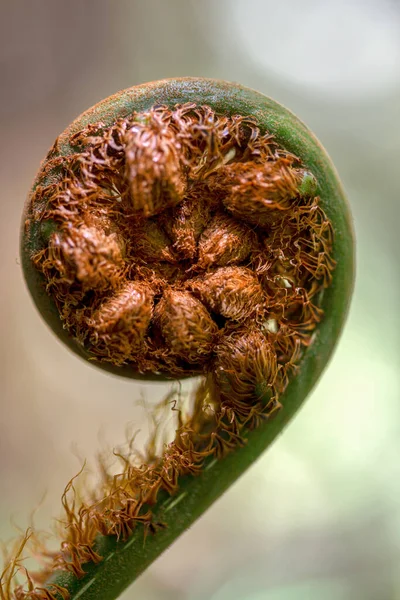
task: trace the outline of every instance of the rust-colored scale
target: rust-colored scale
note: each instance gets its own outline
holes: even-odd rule
[[[11,577],[20,569],[20,548],[3,574],[0,600],[55,600],[57,592],[67,598],[67,591],[42,586],[51,573],[60,568],[82,577],[85,563],[102,561],[93,548],[98,534],[127,539],[138,523],[143,523],[146,532],[155,533],[162,524],[154,521],[152,511],[161,490],[174,495],[183,475],[199,473],[208,457],[220,457],[244,443],[243,428],[252,428],[280,408],[279,398],[322,316],[317,295],[329,284],[335,264],[332,258],[332,229],[312,188],[303,184],[313,178],[297,158],[280,147],[269,133],[261,133],[254,118],[219,115],[209,107],[186,104],[169,108],[160,105],[144,113],[134,113],[106,128],[101,122],[75,134],[72,144],[80,150],[61,163],[62,173],[57,183],[38,188],[33,196],[30,214],[39,222],[52,224],[42,228],[45,243],[33,258],[34,267],[41,272],[66,328],[95,360],[127,365],[138,372],[162,373],[174,378],[197,373],[205,376],[195,393],[194,408],[189,417],[177,405],[178,425],[175,438],[157,458],[150,449],[142,465],[130,455],[123,457],[123,471],[113,476],[102,462],[102,486],[87,493],[87,499],[75,506],[74,489],[70,481],[63,497],[65,527],[60,551],[47,557],[47,567],[38,575],[27,574],[27,586],[11,590]]]

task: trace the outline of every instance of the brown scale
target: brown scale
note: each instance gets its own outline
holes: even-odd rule
[[[257,330],[244,328],[224,338],[216,348],[215,371],[215,376],[217,384],[222,393],[229,398],[250,403],[268,396],[275,396],[275,387],[277,383],[277,375],[278,369],[276,352],[270,338]]]
[[[198,261],[196,267],[202,269],[206,269],[212,266],[225,266],[240,263],[246,260],[256,245],[257,243],[257,237],[253,230],[243,223],[233,218],[229,215],[221,212],[213,216],[212,221],[200,236],[198,247]]]
[[[72,285],[76,282],[81,285],[83,290],[92,290],[103,291],[117,284],[121,277],[124,264],[121,247],[115,234],[106,235],[103,230],[96,227],[88,227],[84,225],[78,228],[72,228],[66,231],[58,232],[52,234],[49,241],[47,262],[52,265],[61,280],[66,284]]]
[[[166,212],[161,215],[160,222],[173,243],[173,248],[180,260],[193,260],[197,252],[197,244],[201,234],[211,218],[210,206],[206,199],[199,197],[194,197],[189,195],[175,208],[171,211]]]
[[[141,352],[153,312],[153,303],[154,291],[150,285],[137,282],[129,282],[111,296],[104,300],[96,310],[91,318],[87,319],[90,334],[88,342],[98,355],[114,363],[125,364],[128,360],[135,361],[137,354]]]
[[[277,160],[266,162],[262,165],[253,161],[228,165],[221,168],[212,177],[216,190],[225,191],[223,202],[226,208],[233,216],[248,223],[263,227],[280,218],[280,213],[291,209],[292,201],[298,194],[298,189],[305,171],[292,169],[292,160],[286,158],[278,158]]]
[[[264,296],[262,288],[256,276],[250,269],[243,267],[233,267],[222,267],[201,277],[186,282],[186,287],[195,295],[212,311],[221,316],[231,320],[240,322],[252,316],[256,317],[258,312],[262,311],[264,304]]]
[[[144,263],[151,262],[168,262],[175,263],[176,259],[171,248],[171,241],[157,222],[153,220],[147,220],[132,226],[132,246],[137,258],[141,259]]]
[[[186,291],[175,291],[170,289],[165,291],[155,310],[154,320],[160,328],[163,335],[171,351],[181,359],[192,364],[203,363],[207,361],[213,349],[218,328],[202,303]]]
[[[181,269],[182,265],[165,262],[150,263],[144,264],[140,261],[132,264],[129,273],[129,278],[141,281],[147,282],[152,285],[153,288],[157,290],[156,294],[161,294],[167,285],[178,285],[186,279],[188,278],[184,270]]]
[[[147,217],[160,213],[167,207],[179,203],[183,198],[186,184],[182,166],[181,152],[176,143],[175,133],[166,125],[156,112],[141,121],[134,122],[126,131],[121,140],[125,154],[125,176],[129,185],[132,208],[135,213]]]

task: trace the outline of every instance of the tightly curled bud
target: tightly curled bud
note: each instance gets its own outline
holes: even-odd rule
[[[299,183],[299,195],[306,197],[313,197],[317,194],[318,188],[318,183],[315,176],[311,172],[299,168],[296,172],[296,176]]]
[[[225,100],[216,107],[210,95],[202,106],[196,100],[172,104],[161,95],[163,101],[141,104],[142,112],[132,107],[110,120],[108,112],[100,112],[76,126],[56,142],[51,159],[39,177],[28,204],[24,223],[25,265],[40,284],[39,303],[48,292],[50,308],[43,311],[46,319],[56,312],[60,336],[68,339],[81,355],[114,365],[115,372],[130,376],[173,377],[203,373],[213,369],[213,345],[220,334],[238,327],[261,327],[272,310],[282,339],[281,363],[291,360],[293,341],[282,322],[290,310],[291,331],[301,332],[304,346],[322,315],[314,307],[318,291],[328,285],[335,264],[330,255],[333,241],[330,224],[319,204],[313,160],[303,161],[274,138],[267,122],[260,121],[253,110],[244,113],[221,110]],[[154,316],[150,310],[153,300],[138,307],[127,291],[138,285],[148,285],[157,306]],[[138,344],[126,323],[138,322]],[[135,311],[143,311],[143,320],[134,320]],[[132,319],[120,319],[120,309]],[[283,274],[278,270],[281,263],[286,266]],[[116,310],[114,327],[111,311]]]
[[[212,351],[218,329],[208,312],[201,302],[192,296],[189,292],[183,291],[166,290],[155,310],[154,319],[158,325],[172,353],[189,364],[196,364],[205,362],[209,357]]]
[[[228,319],[239,322],[257,314],[257,311],[262,309],[264,301],[264,297],[262,288],[257,278],[252,271],[244,267],[227,267],[220,268],[213,272],[187,282],[187,287],[212,311]]]
[[[132,243],[137,257],[141,259],[145,262],[155,262],[164,261],[173,263],[176,262],[170,247],[171,241],[161,227],[155,221],[147,220],[132,228]]]
[[[242,223],[226,214],[221,213],[214,216],[212,221],[202,234],[199,241],[199,246],[198,267],[205,268],[212,266],[224,266],[242,262],[247,258],[254,249],[257,242],[257,236],[246,224]]]
[[[88,212],[85,216],[85,224],[89,227],[94,227],[103,232],[108,236],[113,235],[117,241],[119,246],[120,246],[123,257],[126,255],[126,241],[124,237],[123,233],[120,228],[118,228],[114,220],[108,215],[106,211],[100,212]]]
[[[232,213],[235,217],[249,223],[263,227],[280,218],[283,211],[289,211],[292,207],[292,200],[299,196],[300,192],[299,188],[307,192],[315,190],[309,178],[305,176],[305,171],[292,168],[293,159],[288,158],[280,158],[274,161],[267,162],[262,165],[251,161],[244,163],[235,163],[221,168],[215,178],[215,185],[219,188],[226,188],[226,193],[223,202],[228,211]]]
[[[78,228],[70,228],[67,232],[54,233],[50,236],[48,251],[49,263],[57,271],[64,281],[69,283],[78,282],[84,291],[92,289],[99,291],[105,290],[117,284],[120,278],[124,263],[120,246],[116,234],[106,235],[101,228],[82,226]]]
[[[193,259],[197,252],[197,244],[200,236],[210,219],[210,213],[209,204],[201,198],[194,198],[189,196],[172,211],[172,213],[167,213],[161,217],[161,221],[164,228],[173,242],[173,247],[176,251],[180,259]]]
[[[180,202],[183,198],[185,187],[185,182],[181,162],[180,149],[176,142],[176,138],[173,131],[157,112],[153,112],[142,115],[141,119],[134,122],[120,138],[125,149],[126,169],[126,178],[129,186],[131,206],[136,214],[146,217],[154,216],[167,208]]]
[[[273,345],[266,335],[257,330],[243,329],[224,338],[216,349],[215,372],[215,379],[222,392],[228,399],[249,402],[253,402],[257,400],[269,400],[273,393],[278,371],[277,355]]]
[[[89,343],[104,360],[117,361],[118,364],[122,364],[128,360],[135,360],[143,347],[145,337],[153,312],[153,302],[154,292],[150,286],[140,282],[128,282],[124,287],[105,300],[87,321],[90,331]]]

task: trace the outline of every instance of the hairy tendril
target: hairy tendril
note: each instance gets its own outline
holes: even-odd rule
[[[144,457],[137,455],[130,444],[129,452],[119,455],[124,469],[117,474],[109,470],[106,460],[100,459],[101,484],[76,494],[75,478],[68,483],[62,498],[61,545],[56,553],[40,547],[43,569],[32,574],[23,567],[22,555],[26,545],[39,543],[30,529],[7,563],[1,579],[0,600],[50,600],[84,597],[82,589],[74,595],[72,580],[85,580],[111,556],[101,549],[105,539],[126,549],[136,529],[160,539],[168,526],[164,514],[172,509],[187,480],[205,473],[217,462],[247,443],[249,435],[282,409],[281,400],[290,381],[297,373],[304,353],[313,345],[316,329],[323,320],[322,296],[331,283],[335,267],[333,226],[320,204],[318,178],[304,165],[300,157],[286,150],[253,116],[222,113],[205,104],[190,102],[169,105],[156,104],[144,111],[133,111],[109,124],[99,121],[82,127],[70,137],[71,154],[49,160],[45,184],[39,180],[26,211],[25,234],[29,239],[35,230],[35,246],[28,256],[73,343],[92,362],[134,375],[175,379],[195,375],[203,377],[193,396],[192,411],[185,408],[178,393],[169,394],[163,405],[171,405],[178,420],[174,439],[157,453],[156,427]],[[25,584],[11,585],[17,572],[25,575]],[[68,579],[53,576],[65,572]]]

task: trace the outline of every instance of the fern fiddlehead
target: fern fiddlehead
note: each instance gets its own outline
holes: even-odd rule
[[[104,471],[101,485],[76,507],[70,481],[63,497],[66,531],[59,550],[35,580],[27,573],[27,585],[11,591],[10,578],[20,566],[18,557],[4,571],[0,599],[115,598],[257,458],[296,412],[321,373],[334,348],[346,316],[353,282],[353,236],[348,208],[334,168],[318,141],[294,115],[265,96],[236,84],[189,78],[151,83],[121,92],[84,113],[59,137],[42,166],[25,209],[22,237],[22,255],[25,278],[40,312],[58,336],[80,356],[114,373],[141,379],[174,379],[202,374],[190,415],[180,410],[175,438],[158,457],[150,452],[143,465],[126,457],[123,471],[116,477]]]

